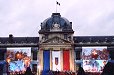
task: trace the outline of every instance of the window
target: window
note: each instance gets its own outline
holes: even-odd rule
[[[80,59],[80,54],[81,52],[80,51],[76,51],[76,60],[80,60],[81,58]]]
[[[67,39],[67,36],[69,35],[65,34],[64,35],[64,39]]]
[[[33,52],[33,60],[37,60],[37,52]]]
[[[36,75],[37,71],[37,64],[32,64],[32,70],[35,75]]]
[[[32,54],[32,58],[33,60],[37,60],[38,54],[38,47],[32,47],[31,50]]]
[[[45,34],[45,40],[48,39],[48,34]]]

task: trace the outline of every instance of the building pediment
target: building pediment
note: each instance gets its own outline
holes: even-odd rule
[[[61,39],[61,38],[56,36],[56,37],[51,38],[43,42],[42,44],[70,44],[71,42],[67,40],[63,39]]]

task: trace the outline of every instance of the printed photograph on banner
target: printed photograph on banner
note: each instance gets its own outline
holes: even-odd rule
[[[31,48],[27,48],[29,47],[25,48],[7,48],[6,57],[6,59],[9,65],[8,70],[10,73],[20,72],[18,73],[22,72],[25,72],[27,67],[30,66],[31,56]]]
[[[105,60],[83,60],[83,68],[85,72],[102,72],[104,68],[104,67],[107,63],[109,61]]]
[[[109,50],[108,52],[107,47],[82,47],[82,59],[85,60],[95,59],[96,60],[108,60],[109,58]]]

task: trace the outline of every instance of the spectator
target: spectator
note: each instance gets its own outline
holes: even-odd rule
[[[114,52],[114,51],[110,51],[110,56],[111,60],[109,61],[108,62],[105,66],[102,73],[100,74],[103,75],[114,75],[114,54],[113,56]]]
[[[3,65],[0,64],[0,75],[3,75]]]
[[[24,75],[33,75],[32,71],[31,71],[30,67],[27,67],[27,69]]]
[[[78,68],[77,75],[86,75],[84,70],[81,66],[81,64],[78,64],[79,70]]]

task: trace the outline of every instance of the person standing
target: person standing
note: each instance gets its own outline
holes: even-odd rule
[[[0,75],[3,75],[3,66],[4,65],[0,64]]]
[[[114,52],[114,51],[110,51],[110,55],[111,61],[110,59],[106,65],[105,65],[102,73],[100,74],[103,75],[114,75],[114,54],[113,56]]]
[[[26,71],[24,75],[34,75],[32,72],[30,67],[27,67]]]
[[[78,66],[78,68],[77,75],[86,75],[84,70],[81,66],[81,64],[76,65]]]

